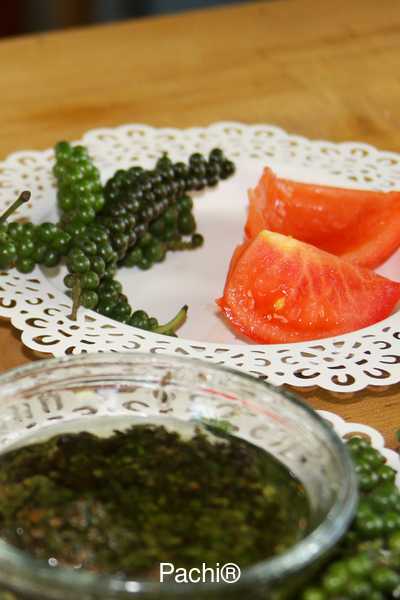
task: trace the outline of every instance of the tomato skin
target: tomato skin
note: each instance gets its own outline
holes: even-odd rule
[[[315,246],[360,266],[369,267],[376,265],[389,256],[400,244],[400,191],[384,192],[361,190],[355,190],[302,183],[286,179],[278,179],[268,166],[264,170],[259,183],[254,190],[249,190],[249,213],[245,228],[246,237],[250,239],[265,229],[291,236],[299,240]]]
[[[216,302],[236,329],[247,337],[260,344],[281,343],[307,341],[342,335],[374,324],[388,317],[400,299],[400,283],[391,281],[365,268],[359,267],[315,247],[278,233],[263,230],[256,237],[237,248],[232,259],[223,295]]]

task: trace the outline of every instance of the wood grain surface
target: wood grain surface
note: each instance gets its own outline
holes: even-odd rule
[[[78,140],[90,128],[118,126],[127,123],[143,123],[158,127],[177,127],[206,126],[216,121],[229,120],[251,123],[267,123],[281,127],[291,134],[337,142],[358,140],[383,149],[400,153],[400,0],[281,0],[240,4],[184,13],[5,39],[0,42],[0,160],[17,150],[49,148],[60,139]],[[294,390],[314,407],[337,412],[349,421],[366,423],[380,430],[391,447],[397,447],[396,432],[400,424],[400,384],[388,387],[371,387],[354,394],[331,393],[317,388],[299,388]],[[0,321],[0,371],[43,357],[23,347],[18,333],[5,321]]]

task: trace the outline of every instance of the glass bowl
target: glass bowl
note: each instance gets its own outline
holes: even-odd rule
[[[182,583],[147,580],[134,581],[97,575],[87,571],[51,565],[33,558],[4,542],[0,541],[0,588],[7,591],[5,597],[57,600],[116,600],[157,598],[161,600],[220,599],[240,600],[285,598],[295,593],[346,531],[354,514],[357,500],[357,486],[352,461],[343,443],[328,424],[305,404],[287,392],[248,375],[205,363],[199,360],[146,354],[118,354],[114,353],[46,359],[0,374],[0,452],[24,444],[33,437],[46,439],[56,433],[128,427],[138,422],[161,423],[172,420],[187,421],[229,422],[233,429],[233,434],[266,450],[288,467],[307,489],[311,507],[311,530],[301,541],[282,554],[243,569],[239,579],[234,583],[223,581],[218,582]]]

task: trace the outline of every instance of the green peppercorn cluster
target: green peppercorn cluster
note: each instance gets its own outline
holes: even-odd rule
[[[56,266],[60,263],[65,246],[65,241],[66,237],[70,241],[70,236],[59,230],[53,223],[47,222],[37,226],[29,222],[22,224],[18,222],[3,223],[0,228],[0,268],[4,270],[9,270],[13,264],[19,272],[25,273],[29,273],[35,268],[36,262],[48,267],[52,267]]]
[[[31,223],[0,223],[0,268],[9,269],[13,264],[21,273],[31,273],[37,264],[52,268],[65,261],[68,273],[63,280],[74,301],[73,319],[79,306],[83,306],[115,320],[141,328],[173,335],[172,329],[187,312],[186,305],[168,325],[159,326],[158,321],[142,310],[133,311],[115,276],[119,267],[137,267],[144,270],[164,261],[168,250],[196,249],[203,244],[203,238],[196,230],[196,222],[193,212],[193,201],[188,192],[214,186],[234,173],[235,165],[226,158],[221,150],[216,148],[211,151],[207,160],[198,152],[191,155],[187,164],[183,162],[173,163],[165,153],[158,161],[153,171],[136,166],[126,170],[119,170],[102,186],[99,170],[94,166],[87,148],[62,141],[55,146],[55,163],[53,171],[57,181],[57,203],[61,215],[57,224],[47,222],[38,226]]]
[[[354,458],[360,489],[358,509],[354,520],[343,541],[335,550],[330,562],[311,584],[304,589],[301,596],[302,600],[384,600],[397,597],[400,590],[400,495],[395,483],[395,471],[385,464],[385,460],[379,451],[371,447],[369,440],[359,437],[352,437],[347,441],[347,446]]]

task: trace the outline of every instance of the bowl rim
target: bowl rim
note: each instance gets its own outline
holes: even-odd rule
[[[293,403],[323,430],[326,436],[326,441],[338,453],[344,472],[343,484],[339,488],[336,499],[327,516],[314,530],[284,553],[242,569],[238,585],[244,587],[267,581],[274,583],[285,575],[288,579],[324,555],[345,533],[355,513],[358,496],[357,479],[352,458],[345,445],[329,424],[310,406],[291,392],[247,373],[219,365],[181,356],[126,352],[76,355],[46,358],[10,369],[0,374],[0,390],[6,384],[41,371],[53,370],[59,367],[79,365],[86,362],[103,363],[146,361],[153,364],[168,365],[175,364],[182,365],[186,362],[217,374],[223,372],[242,380],[246,380],[277,393]],[[231,584],[223,581],[217,582],[177,583],[148,580],[119,579],[65,566],[52,566],[45,562],[30,556],[0,539],[0,581],[21,592],[21,587],[16,584],[16,576],[23,572],[26,590],[32,591],[39,584],[41,594],[57,586],[62,593],[67,593],[69,598],[75,598],[74,591],[78,591],[78,597],[85,593],[97,593],[100,598],[125,597],[129,594],[158,594],[171,597],[201,594],[226,588]],[[262,398],[257,398],[256,403],[261,405],[266,401]],[[3,569],[9,574],[4,579]]]

